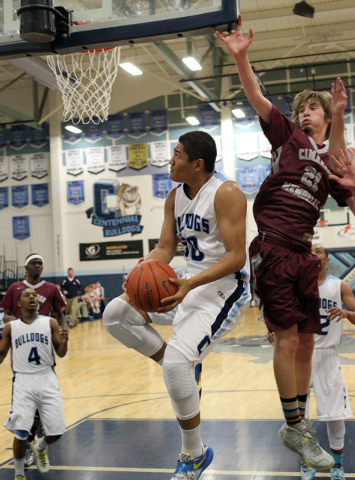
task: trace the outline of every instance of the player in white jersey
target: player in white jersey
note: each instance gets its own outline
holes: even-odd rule
[[[55,319],[38,314],[38,295],[34,289],[28,288],[19,293],[18,304],[21,309],[21,318],[12,321],[5,325],[3,332],[3,337],[0,343],[0,363],[2,363],[11,347],[11,362],[14,375],[13,379],[12,402],[10,413],[4,427],[15,434],[13,447],[15,471],[15,480],[25,480],[24,468],[27,438],[31,429],[35,412],[38,408],[44,426],[45,436],[33,441],[31,445],[36,457],[37,467],[41,473],[49,472],[49,463],[47,453],[47,447],[58,440],[65,431],[63,401],[56,375],[54,371],[55,361],[54,349],[59,357],[64,357],[67,352],[68,333],[66,328],[60,327]]]
[[[246,238],[246,199],[236,183],[215,172],[216,146],[212,137],[206,133],[196,131],[182,135],[174,149],[174,154],[170,161],[170,175],[172,180],[181,184],[170,191],[165,202],[164,221],[158,246],[145,258],[159,260],[168,263],[172,260],[179,240],[185,245],[185,259],[187,263],[187,271],[177,279],[170,280],[178,286],[177,294],[163,300],[158,314],[139,311],[129,304],[128,296],[124,294],[109,303],[103,314],[104,325],[111,334],[125,345],[156,361],[163,366],[164,380],[181,429],[182,447],[176,470],[172,478],[181,480],[193,478],[197,480],[213,459],[213,450],[202,444],[200,426],[200,410],[198,389],[194,377],[194,369],[212,349],[216,341],[231,330],[239,321],[247,309],[250,301],[249,272]],[[174,332],[167,345],[155,329],[151,327],[151,323],[172,324]]]
[[[327,265],[329,261],[326,250],[322,245],[312,245],[312,252],[321,260],[321,268],[318,279],[320,302],[320,310],[322,326],[322,334],[315,334],[315,346],[312,358],[312,373],[310,386],[314,391],[316,399],[318,420],[327,422],[327,431],[332,455],[335,461],[334,465],[330,470],[331,480],[344,480],[343,461],[343,452],[345,432],[345,424],[344,420],[353,417],[346,388],[343,381],[339,357],[335,347],[341,343],[343,324],[343,319],[346,318],[355,325],[355,298],[349,285],[337,278],[327,274]],[[301,480],[312,480],[317,471],[301,463]],[[342,309],[343,302],[347,310]]]

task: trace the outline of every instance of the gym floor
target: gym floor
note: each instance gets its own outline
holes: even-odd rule
[[[47,477],[56,480],[104,480],[114,477],[123,480],[169,480],[174,470],[181,445],[179,430],[162,377],[160,366],[121,345],[106,332],[100,320],[80,324],[70,332],[69,352],[64,359],[58,359],[56,368],[64,399],[67,429],[62,438],[49,449],[51,469]],[[273,349],[266,340],[266,329],[256,308],[250,308],[243,320],[229,336],[222,340],[204,362],[202,376],[203,391],[201,405],[203,441],[214,449],[215,458],[202,477],[206,480],[249,478],[284,478],[299,477],[299,461],[297,456],[282,445],[277,433],[283,422],[272,367]],[[353,410],[355,413],[355,327],[346,321],[344,325],[343,342],[339,349],[344,380],[347,386]],[[12,447],[13,435],[1,426],[0,447],[0,480],[13,479]],[[12,373],[9,356],[0,368],[0,416],[4,422],[10,409]],[[355,422],[346,421],[347,433],[344,454],[345,477],[355,478]],[[316,422],[317,436],[323,447],[329,450],[325,423]],[[27,480],[39,480],[42,476],[33,465],[25,471]],[[312,393],[310,417],[316,419],[316,403]],[[166,340],[171,333],[170,327],[157,327]],[[329,477],[329,471],[317,472],[317,477]]]

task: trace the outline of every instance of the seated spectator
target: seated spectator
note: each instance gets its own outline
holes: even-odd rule
[[[88,321],[89,319],[88,308],[88,304],[85,295],[81,295],[78,300],[78,303],[76,308],[76,312],[77,320],[80,321]]]
[[[100,307],[100,303],[94,292],[93,285],[89,285],[85,287],[85,294],[84,296],[90,306],[90,310],[96,319],[101,318]]]
[[[103,314],[105,307],[105,300],[104,302],[105,294],[104,289],[101,285],[99,281],[98,281],[93,284],[94,292],[98,299],[100,303],[100,311],[101,315]]]

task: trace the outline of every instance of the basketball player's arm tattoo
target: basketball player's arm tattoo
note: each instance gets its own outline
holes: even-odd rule
[[[55,350],[58,356],[62,358],[66,355],[68,348],[67,341],[68,343],[68,334],[67,329],[60,327],[55,319],[51,318],[50,323],[52,334],[52,342]]]
[[[164,207],[164,220],[158,244],[145,258],[145,260],[152,259],[162,261],[169,264],[173,258],[178,244],[178,238],[176,234],[176,221],[174,213],[175,200],[176,188],[173,188],[169,193],[166,199]]]
[[[3,330],[2,335],[2,339],[0,342],[0,362],[1,364],[6,357],[6,356],[11,346],[11,326],[10,324],[6,324]]]
[[[3,318],[3,322],[6,324],[11,321],[16,319],[16,317],[11,314],[13,313],[9,310],[5,310],[4,316]]]
[[[341,283],[341,299],[347,309],[343,309],[339,307],[332,307],[331,309],[327,310],[328,314],[328,318],[337,322],[346,317],[352,324],[355,324],[355,299],[350,286],[343,281]]]

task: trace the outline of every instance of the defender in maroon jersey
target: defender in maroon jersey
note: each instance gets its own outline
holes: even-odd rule
[[[214,30],[234,57],[246,96],[259,115],[262,128],[272,147],[272,168],[269,176],[262,185],[254,203],[254,215],[260,233],[250,246],[250,253],[255,289],[260,299],[261,313],[270,331],[275,331],[274,371],[286,422],[278,433],[285,446],[298,453],[305,464],[313,468],[322,469],[332,467],[334,459],[320,447],[316,439],[311,436],[309,424],[303,418],[311,374],[311,361],[314,343],[313,333],[320,333],[319,302],[317,282],[320,262],[311,252],[311,240],[320,210],[330,193],[342,207],[348,205],[354,213],[355,181],[348,182],[349,191],[329,176],[335,173],[342,175],[342,170],[332,156],[336,157],[341,161],[341,149],[345,149],[344,130],[344,112],[347,100],[344,86],[339,77],[332,87],[332,94],[307,90],[297,95],[294,102],[293,123],[280,113],[262,94],[257,80],[249,63],[247,52],[253,38],[253,30],[245,39],[241,33],[241,15],[236,32],[223,34]],[[329,147],[325,142],[329,137]]]

